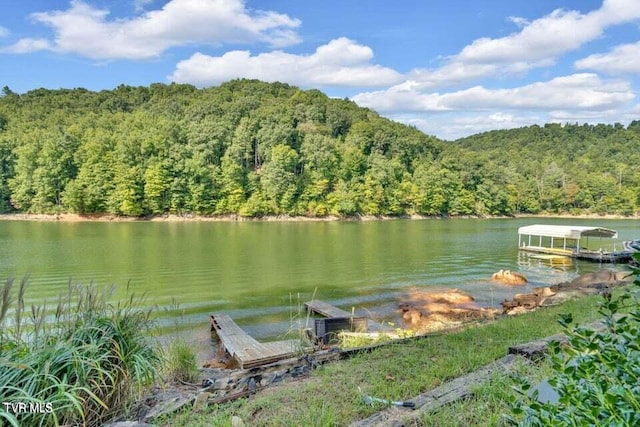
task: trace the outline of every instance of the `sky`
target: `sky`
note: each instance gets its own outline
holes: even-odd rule
[[[329,96],[350,99],[393,120],[415,126],[426,133],[449,140],[489,130],[549,123],[623,123],[640,119],[640,0],[262,0],[0,0],[0,86],[22,93],[39,88],[84,88],[92,90],[112,89],[122,84],[135,86],[175,82],[210,88],[237,77],[289,83],[304,89],[320,89]]]

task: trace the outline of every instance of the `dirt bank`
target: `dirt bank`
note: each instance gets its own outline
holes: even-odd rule
[[[519,214],[512,217],[502,216],[487,217],[469,216],[459,216],[451,217],[418,215],[418,214],[394,216],[385,216],[357,215],[344,217],[331,215],[324,217],[274,215],[259,217],[245,217],[238,215],[222,215],[208,216],[189,214],[180,215],[172,214],[138,217],[130,217],[105,214],[82,215],[70,213],[51,214],[10,213],[12,214],[0,214],[0,221],[41,221],[64,222],[123,222],[146,221],[171,222],[295,222],[355,221],[373,221],[407,219],[443,219],[450,218],[473,219],[520,218],[555,218],[578,219],[640,219],[640,215],[630,216],[589,214],[577,215],[546,215],[542,214],[530,215]]]

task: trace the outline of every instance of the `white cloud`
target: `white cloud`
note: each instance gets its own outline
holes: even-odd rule
[[[636,0],[604,0],[602,7],[598,11],[599,15],[598,18],[605,24],[613,25],[631,21],[640,18],[640,3]]]
[[[380,112],[396,113],[407,112],[426,112],[447,111],[451,109],[443,103],[443,95],[436,93],[421,93],[419,90],[420,84],[414,81],[407,81],[401,84],[393,86],[385,90],[366,92],[355,95],[352,100],[361,106],[368,107]]]
[[[543,82],[538,82],[519,87],[506,89],[488,89],[482,86],[477,86],[462,90],[443,94],[435,93],[421,93],[409,82],[397,85],[386,90],[358,94],[352,99],[360,105],[384,112],[454,111],[485,110],[506,108],[511,109],[541,110],[546,111],[567,109],[572,110],[604,110],[627,103],[634,99],[634,93],[629,82],[616,80],[604,81],[595,74],[581,73],[568,76],[559,77]]]
[[[10,46],[6,47],[0,49],[0,52],[5,53],[10,53],[19,54],[30,53],[35,51],[46,50],[52,48],[48,40],[44,39],[23,38],[17,42]]]
[[[4,27],[0,26],[0,37],[5,37],[9,35],[10,34],[9,30]]]
[[[558,9],[543,17],[530,21],[516,17],[508,18],[521,29],[507,36],[499,38],[479,38],[463,48],[458,54],[448,57],[442,66],[434,69],[416,69],[411,74],[411,78],[422,84],[424,88],[440,88],[468,82],[483,77],[491,77],[522,73],[532,68],[551,66],[558,57],[602,36],[607,27],[633,21],[640,18],[640,0],[605,0],[600,8],[584,15],[577,11]]]
[[[517,27],[522,28],[530,24],[530,22],[528,19],[521,17],[514,16],[510,16],[506,19],[511,22],[515,24]]]
[[[314,53],[309,55],[296,55],[278,51],[263,53],[253,56],[247,51],[232,51],[218,57],[196,53],[188,59],[179,62],[169,79],[176,82],[189,83],[199,86],[209,86],[234,78],[252,78],[268,81],[279,81],[304,86],[362,86],[369,87],[386,86],[402,81],[402,76],[394,70],[370,63],[374,52],[368,47],[343,37],[333,40],[326,44],[318,47]]]
[[[610,110],[600,111],[572,111],[564,110],[550,111],[549,116],[553,121],[560,122],[578,122],[578,123],[598,121],[599,122],[609,121],[609,119],[618,117],[621,111],[613,109]]]
[[[602,25],[591,15],[583,15],[576,11],[557,10],[544,17],[533,21],[524,27],[520,32],[498,39],[484,38],[477,39],[471,44],[467,46],[457,55],[456,60],[465,62],[478,63],[509,63],[523,61],[528,62],[552,58],[560,54],[576,48],[582,44],[599,36],[602,31]]]
[[[154,2],[154,0],[134,0],[134,6],[136,11],[139,12],[145,10],[147,6]]]
[[[511,113],[495,112],[496,113],[458,117],[453,119],[449,124],[450,129],[443,129],[443,131],[448,132],[455,137],[459,137],[459,135],[467,135],[499,129],[507,129],[527,126],[540,121],[540,116],[516,115]]]
[[[446,87],[474,80],[488,76],[498,74],[498,67],[494,64],[480,64],[466,63],[458,61],[453,61],[433,70],[423,69],[414,69],[409,74],[409,78],[414,84],[416,88],[425,89],[429,89]]]
[[[537,115],[496,112],[481,114],[474,114],[455,112],[453,113],[445,113],[434,115],[427,117],[417,116],[394,116],[393,119],[400,122],[414,126],[426,133],[432,135],[436,135],[440,138],[447,140],[453,140],[473,134],[499,129],[507,129],[528,126],[536,123],[541,124],[550,120]]]
[[[471,109],[504,108],[543,110],[559,109],[588,110],[601,110],[628,102],[635,97],[631,86],[628,82],[618,81],[602,81],[596,74],[582,73],[568,76],[558,77],[545,82],[538,82],[517,88],[503,89],[488,89],[478,86],[465,90],[443,95],[443,101],[447,106],[457,109]]]
[[[525,74],[533,68],[553,66],[558,58],[602,36],[608,27],[640,19],[640,0],[605,0],[599,9],[586,13],[560,9],[538,19],[507,18],[519,28],[514,33],[498,38],[480,38],[467,45],[459,53],[445,58],[439,67],[414,69],[408,73],[406,81],[383,90],[364,92],[351,98],[360,105],[374,109],[393,119],[414,125],[426,132],[450,139],[492,129],[511,128],[552,121],[584,121],[591,122],[620,120],[632,114],[631,104],[635,98],[634,88],[628,80],[605,79],[593,73],[583,72],[508,88],[497,88],[476,84],[483,79],[497,80]],[[605,55],[593,55],[575,63],[578,69],[590,69],[612,73],[636,73],[640,71],[640,43],[618,47]]]
[[[576,69],[589,69],[611,74],[623,74],[640,73],[640,42],[627,44],[617,46],[607,53],[601,54],[594,54],[575,62]]]
[[[47,45],[41,44],[41,49],[48,49],[63,53],[72,53],[94,59],[145,59],[157,57],[169,48],[189,44],[210,44],[263,42],[275,47],[287,46],[299,42],[299,38],[295,30],[301,22],[284,14],[268,11],[252,11],[246,8],[243,0],[171,0],[160,9],[146,12],[134,18],[108,19],[109,11],[96,8],[79,0],[72,0],[69,9],[36,13],[30,15],[34,21],[51,27],[56,35]],[[24,39],[18,41],[16,45],[25,44]]]

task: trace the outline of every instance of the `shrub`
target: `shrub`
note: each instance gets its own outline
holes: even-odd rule
[[[632,426],[640,425],[640,328],[640,309],[637,296],[627,289],[620,297],[614,297],[606,293],[598,311],[604,316],[606,328],[600,332],[583,327],[571,327],[572,320],[570,315],[563,315],[560,321],[566,331],[569,345],[563,346],[554,342],[550,347],[550,357],[554,373],[548,382],[559,395],[558,401],[542,403],[537,400],[537,393],[516,401],[513,407],[514,414],[524,416],[521,425],[531,426],[558,425],[576,426],[582,425]],[[530,384],[523,382],[518,388],[523,394],[530,389]],[[636,279],[635,284],[640,286],[640,279]],[[635,269],[634,274],[640,273]]]
[[[113,288],[99,292],[92,286],[70,286],[65,298],[60,297],[56,309],[49,311],[45,305],[32,307],[30,316],[26,318],[23,299],[26,279],[21,282],[16,298],[12,298],[13,279],[8,279],[0,292],[0,384],[0,401],[35,405],[27,411],[18,414],[3,405],[0,409],[0,418],[13,425],[99,425],[120,413],[131,403],[134,396],[142,391],[142,387],[155,379],[160,358],[156,347],[149,341],[152,324],[149,318],[151,312],[140,309],[142,300],[132,296],[124,303],[113,305],[107,302],[113,294]],[[14,318],[8,319],[11,312]]]

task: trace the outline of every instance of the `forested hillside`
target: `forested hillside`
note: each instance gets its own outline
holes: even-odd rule
[[[640,121],[632,121],[626,129],[621,124],[609,125],[548,124],[542,127],[536,125],[518,129],[494,131],[476,135],[457,141],[457,145],[465,151],[465,155],[474,157],[481,162],[492,161],[508,166],[511,177],[505,186],[514,197],[516,212],[565,212],[614,213],[628,215],[635,213],[640,203]]]
[[[149,87],[121,86],[112,91],[62,90],[36,90],[20,95],[5,87],[0,102],[0,211],[42,213],[67,212],[137,216],[169,213],[210,215],[233,214],[252,216],[281,214],[319,216],[331,215],[395,215],[411,213],[430,215],[492,215],[547,212],[588,212],[632,214],[638,209],[640,186],[640,121],[628,126],[551,125],[480,134],[452,143],[440,141],[415,129],[385,119],[372,111],[358,107],[352,101],[331,99],[316,90],[304,91],[284,84],[239,80],[201,91],[189,85],[154,84]]]

